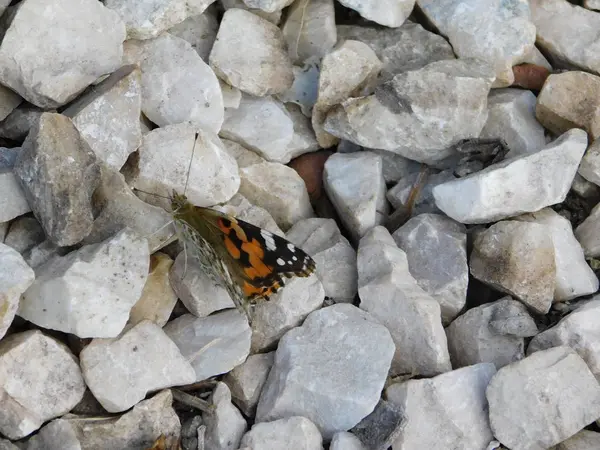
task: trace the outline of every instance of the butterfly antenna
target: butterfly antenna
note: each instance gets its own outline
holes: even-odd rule
[[[169,197],[154,193],[149,192],[139,189],[135,188],[136,191],[141,192],[145,194],[150,195],[161,198],[166,199],[167,199],[168,201]]]
[[[196,144],[199,134],[197,131],[195,134],[191,157],[190,160],[188,167],[187,176],[183,194],[185,195],[186,194],[191,170],[191,166],[192,164],[195,151],[195,148]]]

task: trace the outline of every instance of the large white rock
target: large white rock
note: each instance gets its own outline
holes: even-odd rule
[[[0,433],[14,440],[23,438],[39,428],[44,422],[67,413],[82,399],[86,388],[77,360],[66,346],[53,338],[46,336],[39,330],[33,330],[6,336],[0,343],[0,390],[3,394],[0,398]]]
[[[600,186],[600,139],[595,139],[588,148],[581,161],[578,171],[579,175],[580,175],[587,180],[599,186]]]
[[[204,444],[205,448],[216,450],[236,450],[240,447],[240,442],[247,429],[247,425],[246,421],[240,412],[231,402],[231,393],[227,385],[222,382],[218,382],[212,393],[211,404],[214,409],[209,413],[204,413],[202,417],[206,428],[204,440]]]
[[[325,439],[330,439],[335,432],[348,430],[371,412],[379,400],[394,352],[394,345],[388,331],[368,314],[349,304],[338,304],[311,313],[301,326],[288,331],[280,341],[275,356],[275,362],[260,397],[256,417],[257,423],[300,415],[313,421]]]
[[[580,243],[587,257],[596,257],[600,256],[600,204],[597,204],[592,210],[590,214],[575,230],[575,236]]]
[[[74,334],[80,337],[115,337],[121,332],[127,321],[130,310],[140,297],[148,274],[149,258],[148,242],[129,229],[125,229],[102,243],[87,245],[64,256],[55,256],[42,265],[36,268],[36,280],[23,295],[19,306],[18,315],[40,326]]]
[[[19,253],[11,247],[0,242],[0,265],[2,269],[0,272],[0,339],[2,339],[12,322],[17,311],[21,296],[33,282],[35,278],[35,273],[27,264]]]
[[[437,206],[449,216],[459,222],[469,224],[492,222],[524,213],[536,211],[544,207],[562,202],[567,195],[580,162],[587,145],[587,135],[582,129],[572,129],[545,147],[534,153],[507,159],[468,176],[441,184],[433,188],[433,193]]]
[[[341,4],[351,9],[355,10],[363,17],[368,20],[390,27],[397,27],[401,26],[411,13],[415,4],[415,0],[340,0]]]
[[[269,352],[250,355],[243,363],[237,366],[223,377],[223,381],[229,388],[234,402],[247,417],[254,417],[260,394],[269,373],[274,362],[274,352]]]
[[[0,45],[0,83],[14,90],[31,103],[45,109],[55,108],[70,101],[100,76],[115,70],[121,65],[122,45],[125,38],[125,26],[117,14],[95,0],[57,0],[50,3],[44,0],[27,0],[19,5]]]
[[[319,450],[323,450],[323,439],[319,430],[315,424],[305,417],[297,416],[292,416],[277,420],[255,424],[250,431],[245,434],[242,439],[240,448],[248,448],[257,450],[262,449],[288,449]]]

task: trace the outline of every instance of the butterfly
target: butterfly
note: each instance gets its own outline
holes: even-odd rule
[[[173,191],[171,198],[171,209],[176,231],[184,246],[186,253],[199,263],[202,269],[212,281],[224,287],[239,310],[251,318],[250,307],[262,300],[267,300],[284,286],[283,278],[310,276],[316,269],[316,263],[310,256],[287,240],[259,227],[211,208],[195,206],[189,202],[185,195]]]

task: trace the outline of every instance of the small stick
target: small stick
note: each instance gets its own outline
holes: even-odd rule
[[[179,402],[191,407],[207,413],[212,413],[214,410],[214,405],[208,402],[179,390],[175,389],[171,389],[173,398]]]

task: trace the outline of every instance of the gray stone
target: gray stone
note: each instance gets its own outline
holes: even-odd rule
[[[276,95],[277,98],[288,105],[291,103],[297,104],[301,109],[302,114],[309,118],[312,116],[312,110],[317,100],[319,79],[320,75],[320,61],[313,57],[307,60],[302,66],[294,65],[293,67],[294,81],[291,87],[284,92]]]
[[[236,407],[231,402],[231,393],[227,385],[222,382],[218,382],[212,394],[211,401],[214,409],[209,413],[203,413],[203,420],[206,427],[204,445],[210,449],[219,450],[238,450],[240,442],[247,429],[247,424],[245,419]]]
[[[600,139],[596,139],[591,144],[586,151],[581,161],[578,171],[579,174],[587,180],[600,186]]]
[[[0,86],[0,120],[4,120],[13,110],[19,106],[23,100],[20,96],[13,91],[1,85]]]
[[[361,443],[366,445],[373,450],[388,450],[398,435],[404,424],[404,411],[396,405],[386,400],[380,400],[373,411],[354,427],[351,430],[353,434],[359,438]]]
[[[223,377],[223,381],[229,387],[234,402],[246,416],[251,417],[255,415],[256,409],[262,389],[269,373],[274,362],[274,352],[250,355],[243,363],[237,366]]]
[[[549,310],[554,297],[556,274],[555,253],[551,230],[542,224],[517,221],[502,221],[493,225],[479,234],[474,242],[474,247],[470,259],[470,267],[471,273],[474,277],[500,291],[516,297],[537,313],[546,314]]]
[[[544,450],[572,436],[600,416],[600,386],[584,362],[575,351],[567,347],[556,347],[535,353],[522,360],[501,368],[489,383],[486,394],[489,404],[489,417],[494,436],[504,445],[514,450]]]
[[[286,50],[286,46],[281,30],[268,21],[247,11],[240,9],[231,9],[226,11],[222,18],[216,40],[210,55],[210,64],[217,75],[229,84],[246,93],[257,96],[262,96],[284,92],[293,84],[292,64]]]
[[[553,450],[594,450],[600,448],[600,433],[584,429],[573,436],[557,445]],[[598,4],[598,8],[600,8],[600,4]]]
[[[401,383],[393,384],[385,390],[390,402],[397,404],[404,409],[406,421],[398,437],[392,446],[393,450],[452,448],[468,450],[477,450],[484,449],[493,437],[487,413],[488,405],[485,395],[488,384],[496,372],[494,365],[487,363],[458,369],[435,377],[431,379],[411,380]]]
[[[0,169],[0,192],[2,193],[0,196],[0,222],[7,222],[15,218],[31,211],[28,201],[18,179],[15,175],[13,169]]]
[[[22,254],[39,244],[45,240],[45,234],[39,222],[34,217],[28,216],[22,216],[12,221],[12,222],[8,231],[4,238],[4,243]]]
[[[491,303],[487,303],[471,309],[453,321],[446,329],[449,350],[453,367],[458,368],[480,363],[493,363],[498,369],[506,365],[524,358],[524,337],[535,336],[538,331],[534,321],[523,304],[508,297]]]
[[[23,103],[12,111],[0,124],[0,136],[17,141],[21,141],[25,139],[32,125],[37,121],[44,111],[37,107],[27,103]]]
[[[167,32],[190,43],[192,47],[207,64],[209,60],[209,55],[215,41],[219,25],[216,16],[215,10],[212,7],[201,14],[189,17],[182,22],[172,27]]]
[[[288,331],[280,341],[275,356],[275,362],[261,394],[257,410],[256,419],[259,423],[299,414],[313,421],[327,441],[338,431],[348,430],[372,411],[378,401],[392,360],[394,345],[388,331],[368,314],[349,304],[337,304],[311,313],[301,326]],[[248,441],[242,440],[242,446]]]
[[[586,257],[596,257],[600,256],[600,233],[598,232],[600,229],[600,203],[592,209],[589,216],[575,229],[575,235],[583,249]]]
[[[410,273],[406,253],[397,247],[388,231],[382,227],[375,227],[361,239],[357,255],[358,277],[358,292],[361,300],[360,308],[367,311],[388,328],[395,345],[395,352],[391,368],[391,375],[405,374],[431,376],[451,370],[446,338],[441,319],[440,304],[421,288]]]
[[[10,440],[6,439],[0,439],[0,450],[20,450],[20,448],[13,444]],[[0,5],[0,16],[2,13],[2,8]]]
[[[323,450],[323,439],[319,430],[315,424],[305,417],[295,416],[285,418],[263,423],[257,423],[244,436],[241,442],[241,448],[247,447],[255,450],[264,449],[282,449]]]
[[[121,65],[122,43],[125,38],[125,26],[116,13],[94,0],[58,0],[49,4],[44,0],[28,0],[17,8],[0,46],[0,83],[12,89],[32,104],[45,109],[55,108],[70,101],[100,76],[115,70]],[[76,41],[77,45],[68,44]]]
[[[36,268],[36,280],[22,296],[19,308],[18,315],[42,327],[74,334],[79,337],[116,337],[123,329],[129,316],[130,310],[139,298],[148,275],[149,253],[147,242],[128,229],[124,229],[113,237],[98,244],[87,245],[64,256],[55,256]]]
[[[35,278],[34,272],[27,264],[19,253],[7,245],[0,243],[0,265],[3,269],[0,273],[0,340],[4,337],[13,320],[18,308],[21,295],[33,282]]]
[[[238,365],[244,362],[249,354],[250,348],[251,330],[245,317],[236,310],[229,310],[202,318],[198,318],[190,314],[186,314],[168,323],[164,329],[166,334],[177,346],[184,357],[195,370],[195,381],[201,381],[216,375],[228,372]]]
[[[93,220],[91,197],[100,182],[100,168],[97,160],[90,147],[67,117],[53,113],[44,113],[32,128],[17,157],[14,168],[15,174],[23,187],[27,200],[49,239],[59,246],[73,245],[79,242],[91,232]]]
[[[14,440],[22,438],[39,429],[44,422],[67,413],[84,397],[85,385],[77,360],[65,345],[37,330],[31,330],[4,337],[0,343],[0,389],[3,394],[0,400],[0,432],[7,437]]]
[[[591,182],[586,179],[579,174],[581,173],[577,173],[574,178],[571,186],[571,190],[576,194],[585,199],[595,203],[600,199],[600,189],[599,185]],[[582,159],[580,167],[584,164]]]
[[[21,151],[21,147],[14,147],[10,148],[4,147],[0,147],[0,170],[13,169],[17,156]]]
[[[415,0],[341,0],[340,3],[345,6],[356,11],[366,19],[388,27],[397,27],[401,26],[411,13],[415,4]]]
[[[436,205],[445,213],[456,221],[467,224],[484,223],[500,220],[523,213],[538,211],[546,206],[560,203],[566,198],[587,144],[587,134],[582,130],[573,128],[545,147],[532,154],[528,154],[507,159],[478,172],[456,180],[440,184],[433,189]]]
[[[430,169],[425,173],[421,170],[417,170],[401,179],[390,189],[386,192],[386,197],[393,207],[397,209],[405,208],[412,195],[414,196],[411,211],[413,216],[425,213],[441,213],[440,209],[436,206],[433,194],[433,189],[438,185],[455,179],[454,170],[446,170],[436,173]],[[415,189],[417,190],[415,196]]]
[[[420,171],[421,165],[415,161],[411,160],[400,155],[389,151],[384,150],[370,149],[375,153],[382,157],[383,173],[385,184],[396,183],[403,178]]]
[[[469,271],[467,263],[467,237],[465,227],[444,216],[435,214],[421,214],[412,218],[392,235],[398,247],[406,253],[410,272],[420,286],[427,292],[440,304],[442,319],[445,323],[451,322],[460,312],[466,303],[466,299]]]

